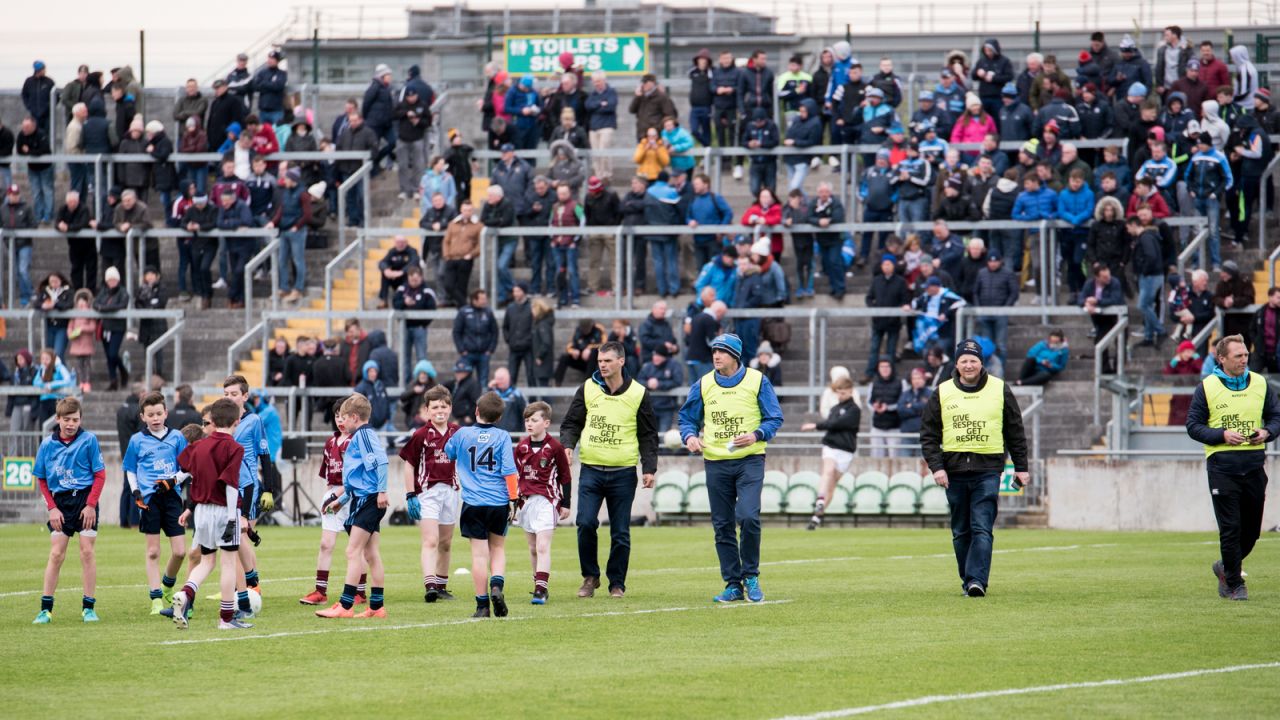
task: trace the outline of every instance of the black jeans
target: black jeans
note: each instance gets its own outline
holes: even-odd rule
[[[951,528],[953,536],[953,548],[957,561],[958,573],[964,585],[974,582],[979,583],[984,590],[988,587],[993,545],[993,531],[997,514],[1000,471],[973,473],[949,473],[949,486],[946,491],[951,515]]]
[[[193,290],[194,294],[208,301],[213,295],[211,269],[217,253],[218,243],[216,238],[197,237],[192,241],[191,248],[193,271],[192,270]]]
[[[1040,365],[1032,358],[1025,358],[1019,376],[1019,380],[1022,385],[1042,385],[1046,384],[1053,378],[1055,373]]]
[[[1262,466],[1246,474],[1239,475],[1208,471],[1208,479],[1213,507],[1219,530],[1220,551],[1228,586],[1233,589],[1245,583],[1241,576],[1241,563],[1251,552],[1260,536],[1266,490],[1268,479]]]
[[[95,239],[68,239],[68,250],[71,269],[70,279],[73,288],[77,289],[86,288],[96,294],[97,288],[97,279],[98,257]]]
[[[444,273],[445,277],[444,288],[447,302],[456,307],[463,307],[467,302],[467,290],[472,270],[473,260],[447,260],[444,264]]]
[[[597,532],[599,525],[598,514],[603,503],[607,508],[610,525],[610,550],[606,567],[609,589],[626,587],[625,583],[631,546],[629,529],[632,504],[635,496],[637,481],[635,468],[604,469],[583,465],[580,471],[578,505],[576,519],[581,576],[599,578],[601,574],[597,554]]]
[[[538,384],[534,370],[532,349],[517,350],[509,348],[508,361],[507,365],[511,376],[512,385],[518,385],[520,368],[523,364],[527,372],[529,380],[527,385],[535,388]]]

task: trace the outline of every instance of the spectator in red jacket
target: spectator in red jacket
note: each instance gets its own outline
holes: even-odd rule
[[[1154,179],[1148,178],[1143,178],[1136,183],[1134,191],[1129,199],[1126,211],[1126,217],[1135,215],[1139,206],[1146,204],[1151,208],[1153,216],[1158,219],[1169,217],[1170,211],[1167,203],[1155,187]]]

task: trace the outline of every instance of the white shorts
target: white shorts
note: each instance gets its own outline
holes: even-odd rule
[[[558,510],[547,498],[539,495],[534,495],[525,500],[523,507],[517,513],[516,524],[529,533],[536,533],[555,529],[557,524]]]
[[[830,447],[824,446],[822,449],[822,459],[827,460],[832,460],[835,464],[836,470],[841,473],[846,472],[851,465],[855,457],[854,453]]]
[[[346,502],[336,513],[323,513],[323,506],[329,502],[331,497],[336,498],[342,494],[342,488],[338,486],[331,486],[326,492],[321,507],[322,530],[330,532],[339,533],[344,532],[345,524],[350,512],[350,501]]]
[[[433,520],[442,525],[454,525],[458,523],[461,507],[460,492],[446,483],[436,483],[420,493],[419,498],[421,506],[421,519],[426,520]]]
[[[197,547],[234,550],[238,548],[239,544],[242,518],[237,509],[215,504],[199,504],[195,506],[194,517],[194,543]],[[223,543],[222,537],[228,522],[234,520],[236,523],[236,530],[230,543]]]

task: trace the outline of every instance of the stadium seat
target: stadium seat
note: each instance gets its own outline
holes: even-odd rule
[[[812,481],[817,477],[815,473],[798,473],[791,478],[791,482],[786,492],[785,499],[788,512],[798,514],[808,513],[812,511],[818,495],[817,483]]]
[[[914,471],[899,471],[891,477],[888,484],[890,488],[898,485],[909,487],[918,492],[923,487],[921,473]]]
[[[785,491],[783,487],[770,483],[766,481],[763,486],[761,497],[761,514],[779,514],[783,512],[785,503]]]
[[[859,514],[882,514],[885,510],[885,504],[889,478],[885,473],[877,471],[869,471],[861,474],[856,478],[852,499],[852,512]]]
[[[789,486],[789,476],[785,472],[778,470],[766,470],[763,480],[765,485],[773,485],[784,490]]]
[[[919,494],[920,504],[920,513],[926,515],[944,515],[949,514],[950,510],[944,489],[929,480],[924,486]]]
[[[855,477],[849,473],[845,473],[838,479],[831,505],[833,509],[839,512],[850,513],[854,512],[853,507],[854,502],[853,498],[855,486]]]
[[[916,514],[918,507],[918,492],[915,486],[903,484],[891,485],[885,496],[885,510],[886,514],[901,515]],[[918,475],[916,478],[916,485],[918,485]]]
[[[710,510],[709,499],[705,483],[700,483],[696,485],[691,483],[686,498],[686,512],[691,513],[709,514]]]
[[[689,478],[682,470],[665,471],[656,479],[652,500],[653,511],[660,516],[664,514],[676,514],[685,512],[686,500]]]

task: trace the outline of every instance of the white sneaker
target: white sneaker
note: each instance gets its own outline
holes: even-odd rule
[[[834,156],[828,157],[828,163],[831,168],[838,168],[840,165],[840,159]]]
[[[212,284],[211,288],[219,290],[226,289],[227,285],[226,280],[220,277],[219,279]]]
[[[735,165],[733,169],[733,178],[740,181],[743,176],[743,167],[740,165]]]
[[[816,170],[821,166],[821,158],[815,157],[811,160],[810,167],[811,169]]]
[[[399,192],[397,196],[398,200],[403,201],[407,199],[407,194],[403,192]]]

